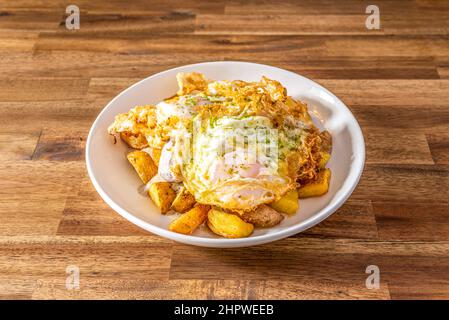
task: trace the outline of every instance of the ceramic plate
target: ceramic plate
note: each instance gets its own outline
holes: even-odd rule
[[[275,67],[252,63],[227,61],[225,62],[209,62],[183,66],[153,75],[135,84],[119,94],[101,112],[92,126],[87,140],[86,151],[86,159],[88,172],[94,186],[104,201],[127,220],[152,233],[180,242],[194,245],[212,247],[237,247],[250,246],[270,242],[290,236],[310,228],[328,217],[344,203],[356,187],[363,169],[365,156],[364,138],[356,119],[342,101],[329,91],[313,81],[297,74]],[[175,94],[178,88],[175,76],[179,72],[201,72],[209,79],[218,80],[233,80],[258,81],[264,76],[280,81],[292,97],[307,102],[315,124],[321,129],[326,129],[331,133],[333,140],[333,150],[328,166],[333,171],[329,191],[325,196],[301,200],[297,214],[286,218],[278,225],[272,228],[258,229],[248,238],[228,239],[215,236],[205,226],[196,231],[194,235],[189,236],[171,232],[166,228],[176,215],[161,215],[150,199],[138,191],[142,183],[127,161],[125,156],[129,149],[121,140],[115,145],[107,132],[107,128],[113,121],[116,114],[125,112],[137,105],[154,104]]]

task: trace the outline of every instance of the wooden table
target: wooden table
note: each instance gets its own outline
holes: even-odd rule
[[[384,299],[419,298],[449,298],[449,2],[425,0],[407,1],[374,1],[380,8],[381,30],[368,30],[365,25],[367,1],[290,1],[280,4],[270,1],[156,1],[73,1],[81,9],[81,29],[72,31],[65,28],[65,1],[0,1],[0,298],[52,299],[56,298],[241,299],[377,298]],[[347,203],[329,219],[304,233],[270,244],[249,248],[221,250],[187,246],[147,233],[120,217],[99,198],[86,174],[84,150],[88,130],[99,111],[124,88],[149,75],[176,66],[210,60],[238,60],[264,63],[288,69],[311,78],[337,94],[349,106],[361,125],[366,139],[367,163],[359,185]],[[72,264],[80,268],[80,290],[66,290],[66,268]],[[367,265],[377,265],[380,270],[380,288],[368,290],[365,285]]]

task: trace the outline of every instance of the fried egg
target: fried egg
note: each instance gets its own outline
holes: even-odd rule
[[[218,206],[228,209],[250,209],[260,204],[270,202],[282,196],[289,188],[292,182],[286,171],[281,169],[286,167],[278,162],[277,131],[273,127],[269,118],[261,116],[239,117],[224,116],[218,119],[201,119],[197,117],[194,122],[201,122],[195,126],[199,128],[192,145],[193,152],[192,159],[184,166],[183,171],[185,179],[184,184],[199,202]]]

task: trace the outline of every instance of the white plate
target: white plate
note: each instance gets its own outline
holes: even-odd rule
[[[338,209],[352,193],[358,182],[363,170],[365,155],[364,139],[358,123],[347,107],[334,95],[326,89],[311,80],[291,72],[270,66],[252,63],[227,61],[194,64],[168,70],[149,77],[135,84],[118,95],[103,109],[92,126],[87,140],[86,151],[86,160],[88,172],[94,186],[105,202],[126,219],[148,231],[170,239],[188,244],[211,247],[240,247],[261,244],[277,240],[303,231],[319,223]],[[178,72],[193,72],[203,73],[208,79],[258,81],[264,76],[280,81],[287,89],[289,95],[307,102],[315,124],[321,129],[326,129],[331,133],[333,140],[333,150],[328,166],[332,172],[329,192],[324,196],[300,200],[300,208],[296,215],[288,217],[275,227],[257,230],[248,238],[228,239],[215,236],[205,226],[190,236],[171,232],[167,228],[174,215],[161,215],[148,197],[137,192],[142,183],[127,161],[125,155],[128,150],[127,146],[121,141],[114,145],[106,129],[113,121],[116,114],[125,112],[137,105],[153,104],[174,94],[177,90],[177,83],[175,77]]]

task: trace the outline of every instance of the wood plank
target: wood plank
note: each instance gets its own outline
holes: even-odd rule
[[[365,271],[370,261],[374,263],[377,254],[381,253],[387,256],[406,256],[411,253],[423,253],[422,249],[427,248],[431,250],[433,244],[422,244],[423,247],[385,242],[352,240],[344,239],[320,239],[303,236],[301,237],[283,239],[276,243],[246,248],[225,249],[219,250],[191,247],[179,244],[173,247],[172,264],[170,279],[240,279],[244,273],[247,280],[263,280],[267,277],[275,277],[279,280],[316,281],[320,275],[324,279],[331,279],[335,282],[352,282],[364,287]],[[433,251],[427,253],[443,258],[449,247],[444,243],[438,247],[443,250],[439,253]],[[337,256],[340,262],[335,265],[328,264],[329,258],[333,255]]]
[[[368,265],[377,265],[380,269],[381,289],[386,282],[392,298],[416,297],[423,296],[436,298],[446,296],[449,291],[449,282],[444,271],[449,265],[448,251],[449,246],[447,242],[430,243],[416,242],[388,242],[327,239],[312,239],[304,238],[290,238],[271,244],[249,248],[220,250],[192,248],[179,245],[174,246],[170,279],[227,279],[238,279],[243,276],[249,280],[261,280],[274,277],[281,281],[286,281],[302,283],[306,282],[318,288],[324,284],[327,279],[345,290],[345,283],[369,291],[364,287],[365,269]],[[338,263],[332,263],[336,257],[338,257]]]
[[[83,98],[87,91],[89,83],[89,79],[63,78],[56,79],[52,78],[25,79],[15,78],[2,78],[0,81],[0,86],[5,89],[0,92],[0,101],[6,102],[15,101],[48,101],[78,99]]]
[[[140,54],[123,54],[107,52],[35,50],[33,55],[23,53],[5,54],[0,53],[0,57],[5,63],[0,65],[0,70],[4,76],[16,77],[31,76],[40,77],[45,76],[49,73],[56,77],[96,77],[101,78],[108,77],[117,78],[125,76],[131,78],[143,78],[158,72],[182,65],[217,60],[216,54],[207,52],[178,54],[174,52],[169,55],[156,53]],[[438,74],[434,60],[430,58],[402,57],[337,57],[304,57],[300,59],[294,56],[270,55],[255,55],[250,59],[243,59],[237,52],[227,56],[226,59],[245,60],[272,65],[290,70],[314,79],[439,79],[441,75]],[[69,66],[66,61],[71,61]]]
[[[447,67],[441,67],[437,68],[438,73],[440,78],[443,79],[449,79],[449,68]]]
[[[136,78],[92,78],[87,92],[87,98],[91,100],[97,100],[107,102],[111,100],[122,91],[130,86],[135,83],[136,83],[142,79]]]
[[[318,287],[324,284],[316,279],[326,280],[342,286],[357,286],[360,290],[365,289],[365,269],[372,261],[370,256],[381,249],[369,250],[374,247],[370,243],[353,240],[321,239],[304,237],[282,239],[278,243],[246,248],[217,250],[200,248],[194,248],[181,245],[175,245],[173,251],[170,279],[204,279],[237,280],[243,277],[248,280],[262,281],[266,279],[276,279],[280,281],[285,281],[314,284]],[[329,264],[331,256],[338,257],[339,264]],[[361,252],[362,247],[367,251]],[[350,247],[344,249],[345,244]]]
[[[367,30],[365,24],[366,16],[353,14],[351,15],[322,15],[319,20],[315,15],[295,15],[291,14],[283,15],[258,15],[254,14],[250,15],[241,14],[213,15],[203,15],[201,14],[196,16],[196,21],[195,34],[220,35],[227,35],[231,34],[242,35],[338,35],[367,35]],[[374,30],[369,35],[383,34],[383,30]]]
[[[182,4],[175,0],[153,0],[150,6],[146,0],[137,0],[132,3],[125,3],[122,1],[118,0],[95,2],[87,0],[77,0],[77,6],[82,10],[98,13],[111,13],[124,12],[128,13],[151,12],[187,11],[217,13],[224,11],[224,1],[215,1],[211,2],[207,1],[184,1]],[[46,1],[20,0],[22,1],[8,2],[2,5],[3,9],[14,10],[22,9],[35,10],[41,10],[45,9],[60,10],[63,14],[68,3],[64,0]]]
[[[38,31],[30,31],[26,32],[13,30],[0,30],[0,53],[7,53],[5,54],[16,52],[24,52],[31,53],[37,40],[38,36]]]
[[[37,281],[32,277],[22,277],[21,279],[13,278],[6,276],[0,276],[0,299],[5,300],[30,300],[34,291],[36,290],[37,286]]]
[[[89,178],[85,175],[82,181],[79,192],[68,196],[65,205],[57,232],[58,235],[99,236],[123,236],[140,235],[144,236],[150,233],[136,226],[123,218],[109,207],[100,197],[96,192]]]
[[[380,130],[366,129],[364,133],[366,146],[366,163],[371,164],[434,164],[434,163],[425,134],[412,131],[398,129]]]
[[[66,197],[78,189],[80,181],[80,175],[84,170],[84,164],[80,162],[72,162],[60,163],[43,161],[39,162],[13,160],[0,162],[0,213],[0,234],[5,235],[48,235],[55,234],[65,205]]]
[[[39,280],[32,295],[33,299],[53,299],[57,298],[70,299],[149,299],[153,300],[166,299],[201,299],[205,300],[224,299],[287,299],[359,299],[389,299],[388,284],[379,290],[361,290],[356,286],[343,288],[332,283],[328,283],[320,289],[306,282],[292,282],[271,280],[267,281],[223,280],[175,280],[163,281],[109,280],[88,279],[79,290],[69,291],[64,288],[60,280]]]
[[[40,136],[41,131],[35,130],[37,131],[21,132],[6,132],[0,131],[0,160],[4,161],[11,160],[20,160],[31,159],[33,155]]]
[[[449,164],[449,134],[445,132],[442,133],[429,134],[426,136],[433,159],[436,164]]]
[[[443,241],[447,240],[447,234],[449,227],[449,223],[447,219],[449,208],[448,204],[442,204],[430,201],[421,203],[413,202],[396,203],[378,202],[373,202],[373,211],[375,215],[380,239],[391,241],[403,240],[408,241]]]
[[[35,50],[33,55],[21,53],[7,54],[0,54],[0,59],[6,63],[0,65],[0,70],[4,76],[15,77],[33,76],[38,77],[44,77],[50,73],[55,77],[86,77],[103,78],[107,77],[116,78],[130,78],[141,79],[161,71],[182,65],[196,63],[215,59],[209,54],[205,53],[197,55],[193,54],[182,55],[174,53],[172,55],[158,54],[139,54],[131,55],[103,52],[95,52],[83,51],[73,52],[69,51]],[[427,67],[425,71],[419,71],[420,74],[426,74],[433,77]],[[69,66],[66,61],[71,61]],[[438,76],[435,69],[436,76]]]
[[[449,107],[442,105],[429,104],[427,105],[409,105],[411,104],[393,106],[388,104],[384,105],[350,105],[351,110],[364,130],[368,130],[371,128],[378,130],[390,130],[394,128],[402,130],[407,134],[414,134],[418,132],[424,133],[443,132],[449,130]],[[411,101],[403,101],[405,102],[412,103]],[[441,100],[439,103],[443,103]]]
[[[427,202],[430,198],[434,202],[445,204],[449,203],[449,189],[445,187],[449,184],[449,167],[440,165],[371,165],[366,167],[362,175],[360,182],[352,196],[355,199],[368,199],[374,202],[379,201],[396,202],[400,203],[409,202]]]
[[[449,281],[446,275],[449,265],[449,261],[448,257],[444,255],[439,257],[433,256],[435,249],[441,248],[440,243],[435,243],[427,248],[419,243],[409,243],[408,254],[398,257],[389,257],[384,255],[378,259],[381,274],[388,283],[388,288],[392,299],[441,299],[448,296],[449,290]],[[413,250],[412,247],[416,247],[418,251]],[[424,252],[429,249],[432,252]]]
[[[1,236],[0,241],[0,267],[13,281],[4,281],[0,277],[0,287],[2,294],[8,291],[12,292],[11,287],[15,289],[14,296],[18,297],[28,294],[34,285],[38,280],[57,279],[59,286],[65,288],[67,275],[66,268],[73,265],[78,267],[80,271],[80,286],[88,285],[90,279],[110,279],[125,278],[139,280],[167,280],[170,265],[171,243],[158,237],[149,236],[141,237],[76,237],[42,236]],[[14,282],[21,283],[22,287],[14,286]],[[147,263],[153,260],[159,263]]]
[[[417,0],[415,1],[419,10],[425,10],[430,13],[440,12],[444,10],[449,9],[449,5],[448,5],[447,1],[441,0],[435,0],[437,1],[429,0]]]
[[[226,4],[225,9],[225,14],[238,14],[244,12],[250,12],[256,14],[286,14],[314,14],[318,16],[330,14],[340,15],[351,14],[365,14],[366,7],[371,3],[366,1],[350,0],[341,1],[323,0],[318,1],[310,0],[300,1],[300,2],[292,0],[275,3],[269,1],[245,0],[238,0]],[[418,8],[414,1],[387,1],[383,0],[378,3],[381,9],[381,13],[385,11],[389,13],[398,15],[404,12],[413,12]]]
[[[365,13],[366,7],[371,3],[362,1],[341,1],[337,3],[330,1],[301,1],[300,3],[293,1],[284,1],[280,3],[272,4],[268,2],[252,1],[238,1],[226,5],[225,12],[228,15],[238,15],[246,12],[250,12],[254,15],[267,15],[265,21],[270,24],[269,17],[275,15],[298,16],[300,20],[304,15],[312,17],[319,17],[319,21],[323,25],[321,29],[316,30],[316,34],[321,32],[333,21],[328,17],[343,17],[347,15],[353,16],[358,15],[362,18],[356,27],[361,28],[365,28],[365,20],[369,15]],[[407,34],[411,35],[418,34],[447,34],[448,30],[447,19],[445,19],[445,11],[446,7],[442,3],[420,4],[415,1],[403,1],[399,3],[395,1],[381,1],[378,5],[380,10],[381,24],[381,30],[386,32],[386,34]],[[288,31],[289,26],[285,27]]]
[[[104,100],[95,100],[76,99],[72,100],[46,101],[28,101],[0,102],[0,110],[3,116],[0,119],[0,124],[2,127],[2,131],[9,132],[15,131],[19,134],[31,131],[56,130],[61,133],[74,132],[74,131],[87,133],[93,122],[98,114],[108,101]]]
[[[441,72],[433,67],[427,68],[402,68],[392,67],[390,68],[383,66],[379,69],[373,67],[365,68],[362,67],[349,69],[341,68],[318,69],[314,69],[307,67],[296,66],[296,64],[285,64],[287,69],[288,69],[311,79],[411,79],[409,78],[418,79],[437,79],[441,77]],[[276,64],[282,66],[282,62]]]
[[[338,96],[346,103],[350,105],[362,105],[379,106],[386,105],[393,106],[410,105],[417,106],[440,105],[448,106],[449,97],[449,81],[445,80],[386,80],[382,81],[370,80],[320,80],[318,82],[328,88]],[[409,98],[413,96],[412,100]]]
[[[312,237],[358,239],[378,239],[376,221],[372,209],[372,204],[368,201],[349,200],[339,209],[326,220],[300,234],[293,236],[301,238],[304,234]]]
[[[60,20],[64,17],[65,11],[58,11],[50,9],[46,9],[42,10],[1,10],[0,29],[4,30],[25,31],[47,31],[56,30],[60,24]]]
[[[447,18],[447,11],[435,12],[431,15],[426,14],[424,10],[420,10],[412,15],[408,14],[400,18],[396,15],[387,15],[386,17],[381,13],[383,27],[385,34],[400,35],[449,35],[449,22]]]
[[[127,13],[93,13],[89,11],[84,13],[79,13],[82,18],[82,24],[80,21],[80,29],[76,31],[77,34],[90,35],[94,36],[98,32],[117,32],[122,31],[131,32],[135,31],[144,32],[148,32],[160,34],[178,34],[193,33],[195,26],[195,14],[189,11],[176,11],[148,13],[143,12]],[[59,22],[59,32],[66,35],[65,17]]]
[[[35,148],[32,158],[34,160],[68,161],[84,160],[85,149],[85,145],[88,133],[87,131],[81,131],[75,130],[75,132],[63,132],[49,129],[51,130],[43,130],[43,131]]]
[[[112,33],[105,31],[96,33],[95,37],[89,34],[75,33],[68,35],[64,32],[49,32],[41,34],[35,46],[36,50],[68,50],[100,52],[113,52],[125,54],[160,53],[165,52],[190,53],[201,53],[206,51],[218,57],[225,57],[238,54],[241,59],[251,59],[260,55],[276,56],[288,55],[292,57],[301,58],[307,56],[316,56],[339,57],[343,56],[362,57],[378,57],[381,49],[382,56],[403,57],[413,57],[449,56],[449,44],[448,37],[442,36],[414,37],[406,36],[402,37],[392,36],[379,37],[363,36],[286,36],[280,37],[276,35],[269,36],[249,35],[186,35],[175,34],[159,35],[144,31],[135,32],[130,34],[125,31]]]
[[[382,56],[410,56],[410,55],[423,57],[430,56],[438,57],[439,56],[448,56],[447,51],[449,47],[447,36],[428,36],[424,37],[420,36],[407,36],[403,37],[393,36],[378,37],[374,38],[358,36],[355,36],[350,39],[343,37],[334,37],[327,40],[325,44],[326,48],[326,53],[330,56],[378,56],[381,49]]]

